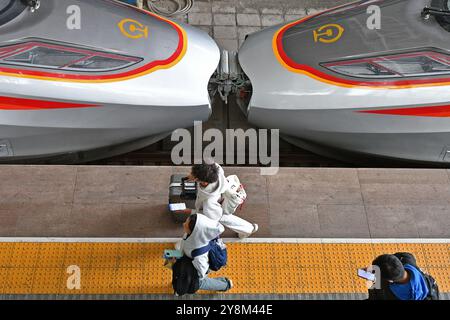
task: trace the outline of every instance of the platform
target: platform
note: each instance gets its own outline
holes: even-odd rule
[[[438,281],[441,291],[445,293],[450,292],[450,244],[445,242],[435,243],[396,243],[392,242],[376,243],[365,241],[329,241],[317,240],[313,242],[292,239],[281,242],[272,239],[257,241],[253,240],[237,243],[228,241],[229,258],[228,265],[213,276],[226,276],[232,278],[235,286],[230,292],[220,294],[225,298],[236,296],[264,296],[273,298],[330,297],[353,299],[364,299],[367,295],[366,282],[356,276],[356,270],[372,261],[378,255],[388,252],[407,251],[414,254],[423,271],[431,273]],[[0,294],[4,298],[10,295],[35,298],[41,295],[70,298],[70,296],[95,297],[101,295],[111,295],[127,297],[138,295],[149,298],[169,298],[173,292],[171,288],[171,271],[163,267],[162,251],[173,246],[168,240],[145,239],[123,242],[114,242],[114,240],[71,240],[29,239],[30,242],[0,242]],[[68,289],[67,282],[71,274],[67,272],[67,267],[74,265],[80,267],[80,289]],[[448,298],[448,294],[443,294],[443,298]]]
[[[237,174],[246,188],[249,198],[239,215],[261,225],[256,237],[263,238],[450,238],[450,184],[447,170],[383,169],[308,169],[282,168],[276,176],[259,176],[259,168],[236,168],[226,167],[226,174]],[[0,237],[84,237],[173,238],[181,235],[182,229],[168,217],[167,210],[169,176],[174,173],[189,173],[189,167],[122,167],[64,166],[0,166]],[[226,233],[224,237],[236,237],[231,233]]]
[[[378,254],[408,251],[416,255],[420,267],[434,276],[438,281],[445,298],[449,298],[450,288],[450,195],[449,171],[444,170],[356,169],[281,169],[277,176],[259,176],[259,168],[243,168],[225,167],[226,174],[238,174],[248,193],[248,200],[239,215],[261,225],[255,237],[242,242],[231,231],[224,234],[229,250],[229,265],[215,276],[225,275],[233,279],[236,287],[227,294],[203,295],[183,298],[234,299],[364,299],[367,295],[366,283],[356,276],[356,269],[368,265]],[[181,226],[173,222],[167,211],[169,176],[174,173],[188,173],[189,167],[106,167],[84,166],[0,166],[0,295],[0,299],[32,298],[59,298],[174,299],[170,287],[171,272],[163,267],[162,250],[173,247],[173,242],[183,234]],[[68,277],[67,268],[70,264],[81,268],[81,290],[68,290],[66,286]]]

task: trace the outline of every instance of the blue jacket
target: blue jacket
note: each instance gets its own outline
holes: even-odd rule
[[[429,290],[425,279],[421,272],[415,267],[409,264],[404,265],[405,270],[409,273],[410,277],[410,281],[408,283],[404,284],[390,283],[389,288],[396,297],[400,300],[425,300],[429,292]]]
[[[402,287],[396,287],[392,290],[392,284],[381,278],[381,289],[369,289],[369,300],[422,300],[426,299],[429,292],[429,289],[426,281],[417,265],[415,257],[410,253],[396,253],[395,256],[400,259],[401,262],[410,273],[411,277],[411,281]]]

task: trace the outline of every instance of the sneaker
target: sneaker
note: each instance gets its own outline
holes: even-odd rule
[[[227,278],[226,278],[228,283],[228,287],[227,291],[232,289],[233,287],[233,281],[231,279]]]
[[[234,286],[232,280],[228,278],[225,278],[225,281],[226,279],[228,286],[227,284],[227,289],[223,290],[220,290],[220,292],[225,292],[231,290],[233,287]]]

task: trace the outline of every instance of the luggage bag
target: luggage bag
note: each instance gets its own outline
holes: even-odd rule
[[[195,209],[195,202],[197,194],[197,186],[196,182],[187,182],[185,179],[185,175],[180,174],[176,174],[171,176],[170,180],[169,193],[169,204],[181,203],[185,203],[187,209]],[[184,223],[188,217],[188,215],[184,213],[178,213],[169,209],[169,211],[174,221],[178,223]]]

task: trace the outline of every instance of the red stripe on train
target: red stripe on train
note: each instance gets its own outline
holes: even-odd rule
[[[61,102],[50,101],[44,100],[39,100],[19,98],[0,96],[0,110],[39,110],[58,109],[79,108],[98,107],[98,105],[88,104],[73,103]]]
[[[423,107],[407,108],[389,109],[373,110],[359,111],[357,112],[364,113],[376,114],[389,115],[410,116],[433,117],[450,117],[450,105],[445,105],[443,106],[435,106]]]

